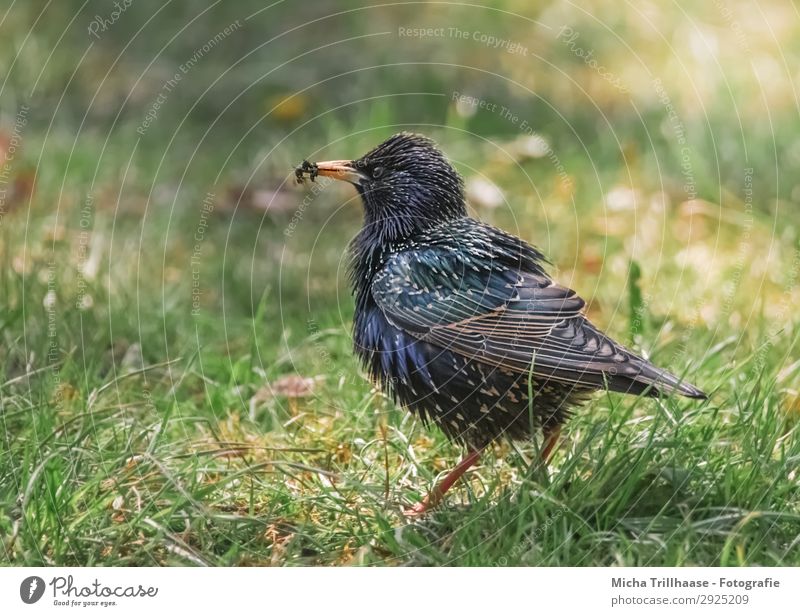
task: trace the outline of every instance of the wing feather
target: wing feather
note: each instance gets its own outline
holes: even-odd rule
[[[479,361],[518,373],[529,373],[549,379],[601,387],[613,379],[637,373],[630,354],[594,328],[581,313],[585,303],[575,292],[554,282],[540,271],[525,271],[499,259],[489,258],[482,262],[474,258],[464,258],[459,252],[433,247],[420,250],[411,250],[392,255],[374,280],[371,287],[373,297],[390,322],[414,336]]]

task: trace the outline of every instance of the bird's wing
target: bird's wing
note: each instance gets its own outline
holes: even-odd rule
[[[389,258],[372,283],[371,291],[375,301],[392,324],[414,336],[457,353],[503,369],[591,387],[609,386],[609,380],[630,382],[640,371],[640,359],[617,345],[591,325],[580,312],[586,303],[574,292],[555,283],[541,272],[523,271],[506,263],[474,259],[458,250],[434,247],[397,253]]]

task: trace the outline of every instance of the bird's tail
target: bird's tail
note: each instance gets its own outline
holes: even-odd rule
[[[635,358],[639,361],[632,361],[631,369],[624,374],[615,376],[609,383],[609,388],[614,391],[638,395],[643,394],[655,397],[673,394],[678,394],[688,398],[699,399],[707,399],[707,395],[702,391],[688,382],[683,381],[673,374],[654,365],[642,358]]]

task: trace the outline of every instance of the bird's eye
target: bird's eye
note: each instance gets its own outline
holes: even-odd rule
[[[375,167],[374,167],[371,174],[373,179],[377,179],[383,176],[385,171],[385,168],[381,166],[377,166]]]

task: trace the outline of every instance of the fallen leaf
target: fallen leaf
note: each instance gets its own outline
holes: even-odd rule
[[[498,207],[505,203],[505,197],[501,189],[491,182],[481,177],[472,177],[467,181],[466,188],[466,193],[468,201],[477,206],[493,209]]]
[[[266,103],[266,111],[277,119],[286,121],[298,119],[304,115],[308,107],[308,101],[306,97],[301,94],[294,94],[292,95],[280,95],[269,98]]]
[[[307,397],[313,394],[316,384],[316,379],[309,377],[302,377],[298,375],[287,375],[276,380],[271,386],[274,395],[285,396],[291,398],[296,398]]]
[[[624,186],[617,186],[608,191],[604,196],[605,205],[608,209],[614,211],[629,211],[635,209],[639,200],[639,195],[634,189]]]

